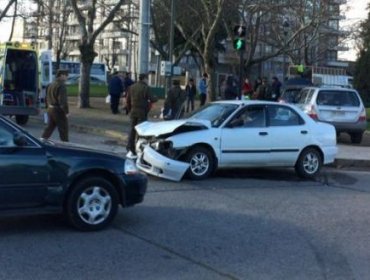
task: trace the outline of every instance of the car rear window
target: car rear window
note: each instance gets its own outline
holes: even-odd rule
[[[338,106],[352,106],[359,107],[360,105],[360,101],[356,93],[352,91],[319,91],[316,101],[317,105]]]
[[[309,89],[303,89],[300,93],[298,98],[297,99],[297,103],[300,104],[305,104],[309,103],[312,97],[314,91]]]
[[[300,96],[301,88],[291,88],[289,89],[285,89],[285,90],[282,95],[281,98],[282,99],[289,103],[297,103],[297,100],[298,102]]]

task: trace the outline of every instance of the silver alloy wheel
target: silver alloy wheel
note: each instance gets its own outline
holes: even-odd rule
[[[79,197],[77,203],[77,210],[80,218],[86,223],[92,225],[96,225],[101,223],[105,221],[109,215],[111,211],[112,205],[112,199],[110,195],[107,190],[101,187],[97,186],[93,186],[83,191]]]
[[[202,152],[196,152],[192,157],[190,161],[190,168],[192,173],[197,176],[202,176],[205,174],[206,174],[210,167],[210,161],[207,155],[208,154],[206,154]]]
[[[303,161],[303,168],[306,173],[311,175],[317,172],[320,166],[320,160],[317,154],[313,152],[312,152],[305,154]]]

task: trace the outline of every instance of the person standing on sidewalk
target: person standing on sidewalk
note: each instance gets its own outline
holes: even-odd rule
[[[56,75],[56,79],[53,83],[48,86],[47,91],[47,98],[48,110],[47,108],[48,120],[47,125],[41,137],[47,140],[51,136],[53,132],[56,127],[58,128],[59,134],[61,141],[67,142],[69,141],[68,132],[68,119],[69,109],[68,104],[67,89],[65,83],[68,77],[68,70],[58,70]]]
[[[123,74],[122,72],[118,72],[113,76],[109,82],[108,89],[108,90],[110,97],[110,103],[112,114],[116,114],[120,111],[118,111],[119,102],[124,90],[123,78]]]
[[[208,81],[208,75],[209,74],[205,73],[203,74],[203,78],[200,80],[198,88],[199,88],[200,96],[200,106],[204,106],[206,102],[207,96],[208,84],[207,79]]]
[[[147,83],[148,78],[146,74],[139,74],[139,81],[131,86],[128,91],[127,98],[127,108],[130,115],[131,125],[129,137],[127,147],[127,157],[132,158],[136,157],[135,145],[136,141],[136,133],[135,126],[147,120],[148,113],[150,109],[152,103],[156,102],[157,98],[151,94],[150,89]]]
[[[186,99],[186,95],[185,91],[181,89],[179,80],[173,80],[173,86],[168,92],[165,100],[164,107],[164,115],[169,115],[168,119],[166,120],[178,119],[182,117],[184,108],[184,103]]]
[[[127,102],[127,97],[128,91],[131,85],[135,83],[134,82],[131,78],[131,72],[126,72],[123,82],[124,83],[124,87],[123,104],[123,108],[122,108],[126,115],[128,115]]]
[[[188,84],[185,89],[187,101],[186,106],[186,112],[192,112],[194,109],[194,99],[196,95],[196,87],[192,78],[190,78]]]

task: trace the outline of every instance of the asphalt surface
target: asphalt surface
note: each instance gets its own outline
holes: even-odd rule
[[[132,208],[120,210],[112,226],[102,232],[82,233],[70,228],[61,215],[43,216],[0,217],[0,279],[306,279],[368,279],[370,274],[370,188],[369,184],[370,172],[347,171],[333,168],[324,168],[320,176],[314,181],[299,180],[293,169],[242,169],[218,171],[214,177],[204,181],[194,182],[186,180],[176,183],[150,177],[148,192],[143,203]],[[71,129],[71,141],[92,146],[100,150],[107,150],[125,154],[124,140],[114,136],[86,134],[75,128]],[[34,136],[40,136],[42,128],[38,120],[32,120],[26,127]],[[53,138],[58,140],[58,133],[54,132]],[[117,116],[117,123],[125,116]]]
[[[369,173],[334,171],[325,169],[324,173],[318,181],[302,181],[297,179],[293,170],[254,170],[247,179],[230,178],[228,174],[220,174],[209,180],[198,182],[185,181],[177,183],[151,178],[148,193],[143,204],[120,211],[112,226],[101,232],[83,233],[70,229],[61,216],[0,217],[0,261],[1,265],[0,279],[297,279],[367,279],[370,274],[370,220],[370,190],[368,186]]]

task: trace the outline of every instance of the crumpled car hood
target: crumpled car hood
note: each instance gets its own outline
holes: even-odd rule
[[[147,121],[135,126],[135,128],[139,136],[147,137],[150,136],[158,137],[159,135],[169,134],[173,132],[178,128],[182,126],[188,126],[210,128],[211,124],[209,120],[205,120],[185,119],[183,120],[176,120],[156,122],[151,122]]]

